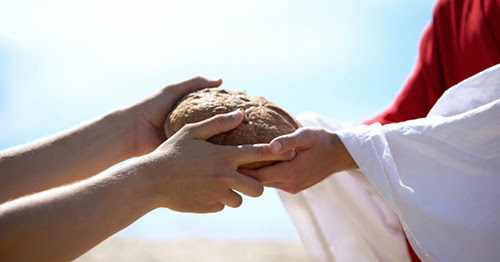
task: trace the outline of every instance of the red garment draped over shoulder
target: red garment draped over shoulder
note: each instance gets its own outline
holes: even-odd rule
[[[365,124],[379,123],[386,124],[425,117],[433,106],[446,90],[465,79],[478,73],[500,62],[500,0],[440,0],[435,4],[432,22],[427,25],[421,37],[418,57],[412,71],[391,105],[373,117],[364,121]],[[410,255],[413,261],[420,261],[411,246],[407,242]]]
[[[384,124],[403,121],[425,117],[444,91],[465,79],[478,73],[500,62],[500,0],[442,0],[437,2],[434,8],[433,19],[426,27],[421,37],[418,57],[412,71],[391,105],[376,115],[364,121],[365,125],[377,122]]]

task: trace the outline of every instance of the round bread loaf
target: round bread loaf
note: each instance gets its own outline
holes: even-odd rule
[[[206,88],[189,94],[180,100],[177,105],[166,118],[165,129],[167,137],[171,136],[181,129],[186,124],[202,121],[218,114],[228,113],[233,111],[240,110],[244,112],[245,117],[242,123],[236,129],[216,135],[207,140],[215,144],[224,145],[239,145],[263,143],[268,143],[276,137],[286,134],[294,132],[299,126],[298,122],[287,112],[263,97],[255,97],[247,95],[244,91],[236,91],[219,88]],[[265,161],[242,165],[241,168],[246,168],[255,169],[272,164],[276,161]]]

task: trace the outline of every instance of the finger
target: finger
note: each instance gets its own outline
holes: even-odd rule
[[[283,191],[287,191],[286,192],[288,191],[283,188],[285,188],[285,184],[280,182],[275,182],[271,183],[264,184],[266,185],[264,186],[269,187],[279,189]]]
[[[224,204],[217,202],[219,203],[216,203],[207,207],[203,212],[198,212],[201,213],[213,213],[218,212],[223,210],[225,206]]]
[[[260,182],[265,186],[267,186],[272,183],[276,183],[287,182],[290,180],[290,174],[292,174],[292,170],[293,166],[291,162],[282,162],[274,165],[261,168],[256,170],[244,169],[237,169],[242,174],[253,178]]]
[[[258,176],[257,173],[258,173],[260,169],[252,169],[238,168],[237,171],[238,172],[244,175],[249,176],[257,180]],[[259,182],[260,182],[262,183],[263,182],[259,180]]]
[[[229,206],[235,208],[239,207],[242,203],[243,200],[241,196],[233,191],[234,190],[229,189],[223,193],[219,200],[219,202],[227,206]]]
[[[262,184],[258,181],[248,176],[246,176],[235,171],[234,178],[236,179],[231,180],[228,185],[229,186],[233,189],[238,191],[248,196],[253,197],[258,197],[262,194],[264,189]]]
[[[230,113],[217,115],[208,119],[192,124],[186,125],[186,127],[190,129],[190,133],[192,138],[202,139],[205,140],[215,135],[231,130],[235,128],[242,122],[243,118],[243,113],[239,111],[235,111]]]
[[[221,85],[222,83],[222,79],[216,79],[212,80],[199,76],[198,76],[191,79],[168,86],[174,91],[175,95],[179,97],[183,96],[188,93],[192,92],[199,89],[213,87],[217,87]]]
[[[293,159],[297,153],[294,150],[286,151],[280,154],[275,154],[271,152],[269,145],[265,144],[255,144],[253,145],[227,146],[223,147],[234,163],[238,166],[245,164],[264,161],[284,161]]]
[[[279,189],[290,193],[288,190],[287,183],[277,181],[273,181],[276,179],[270,179],[267,181],[259,181],[261,182],[263,186],[268,187]],[[244,169],[239,169],[238,172],[248,176],[255,177],[257,176],[258,170]]]
[[[274,139],[270,142],[270,148],[273,153],[278,154],[298,148],[303,147],[309,145],[314,142],[314,138],[313,133],[310,129],[300,128],[293,133],[281,136]]]
[[[298,188],[290,185],[288,185],[284,183],[273,183],[268,185],[268,187],[270,187],[278,189],[287,193],[295,195],[296,194],[302,191],[303,189]]]

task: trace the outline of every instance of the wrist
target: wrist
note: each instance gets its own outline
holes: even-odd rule
[[[161,197],[162,193],[161,186],[159,186],[158,176],[152,166],[151,160],[149,156],[145,156],[137,159],[121,168],[118,173],[112,174],[118,178],[123,177],[124,188],[127,189],[123,191],[126,195],[125,197],[145,208],[145,213],[153,210],[161,206]]]
[[[106,123],[108,127],[106,128],[112,135],[112,139],[116,139],[116,145],[120,148],[121,160],[125,160],[137,155],[136,154],[135,141],[136,118],[133,111],[127,108],[113,111],[107,114],[103,118]]]
[[[159,108],[158,105],[164,106],[170,103],[168,99],[164,99],[163,104],[157,101],[161,96],[154,96],[156,97],[151,97],[120,111],[124,122],[129,128],[131,140],[129,140],[130,144],[130,151],[133,156],[141,156],[149,153],[153,151],[166,140],[165,132],[163,126],[165,119],[167,109]]]
[[[330,133],[330,140],[329,144],[332,149],[334,157],[335,155],[337,165],[335,168],[334,172],[338,172],[342,171],[347,170],[358,168],[358,167],[355,161],[341,140],[336,133]]]

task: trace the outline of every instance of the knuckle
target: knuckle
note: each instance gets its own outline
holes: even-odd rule
[[[227,118],[223,115],[216,115],[214,118],[215,122],[219,125],[224,125],[225,123]]]
[[[217,127],[221,127],[225,126],[226,120],[226,118],[222,115],[217,115],[213,116],[211,120],[213,125]]]
[[[282,144],[284,150],[285,149],[289,149],[294,147],[295,145],[295,136],[293,135],[288,135],[290,136],[285,136],[279,139],[278,141]]]
[[[205,81],[205,78],[199,75],[197,76],[196,76],[193,78],[192,79],[193,82],[200,83]]]
[[[196,123],[191,123],[183,126],[178,132],[179,133],[186,134],[184,135],[190,136],[195,129],[196,129],[197,125]]]
[[[314,133],[316,131],[312,129],[304,129],[304,132],[302,134],[303,139],[308,140],[312,139],[314,137]]]
[[[189,124],[185,124],[181,129],[181,130],[185,130],[195,128],[197,125],[197,123],[187,123]]]
[[[189,132],[191,126],[186,125],[182,127],[177,133],[184,133]]]
[[[218,148],[211,153],[214,157],[214,167],[216,167],[221,176],[223,175],[230,176],[232,173],[236,168],[236,167],[233,160],[233,156],[226,151],[224,147],[225,146],[214,145]]]
[[[294,148],[299,145],[304,136],[304,129],[299,129],[299,131],[298,132],[286,137],[285,138],[282,142],[283,142],[285,148]]]
[[[266,151],[264,147],[260,146],[256,146],[255,148],[256,154],[258,157],[263,158],[266,156]]]
[[[310,128],[306,127],[302,127],[300,128],[296,131],[296,135],[298,136],[302,135],[307,132]]]
[[[225,184],[229,184],[233,182],[235,180],[234,176],[230,175],[230,173],[228,172],[220,172],[215,175],[215,180],[219,183]]]

